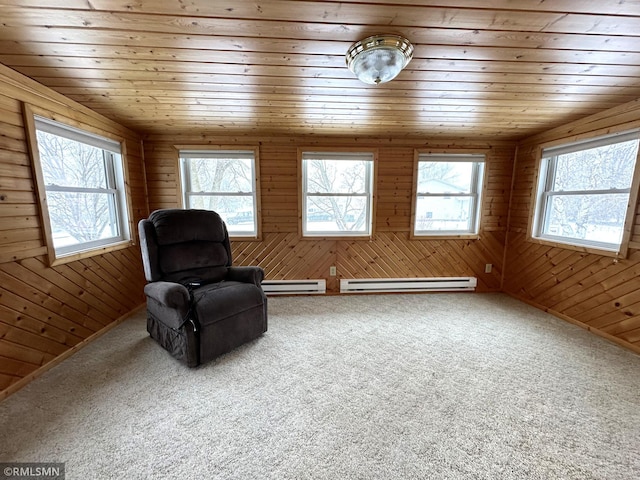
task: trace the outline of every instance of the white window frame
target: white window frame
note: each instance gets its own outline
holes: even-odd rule
[[[33,115],[33,137],[30,141],[35,154],[34,168],[39,170],[36,176],[41,198],[41,209],[46,220],[46,236],[49,247],[49,254],[52,259],[52,265],[62,259],[75,259],[78,255],[83,256],[86,252],[97,251],[104,252],[107,247],[129,244],[131,239],[124,161],[122,147],[120,142],[38,115]],[[103,194],[108,195],[115,213],[112,219],[116,226],[118,234],[112,237],[60,247],[55,246],[53,238],[53,226],[46,198],[48,192],[85,193]],[[45,184],[42,168],[42,158],[39,153],[37,135],[39,131],[65,138],[69,140],[91,146],[102,150],[105,169],[105,176],[107,184],[105,188],[97,188],[75,187]]]
[[[484,154],[472,153],[465,154],[451,153],[423,153],[417,152],[415,171],[412,225],[412,233],[414,237],[433,236],[461,236],[478,235],[480,226],[482,198],[486,158]],[[418,230],[417,213],[419,199],[430,198],[452,197],[470,198],[470,207],[468,228],[452,230]],[[419,191],[419,167],[422,162],[433,162],[452,163],[459,162],[472,163],[470,193],[432,193]]]
[[[330,151],[307,149],[300,151],[301,185],[301,228],[303,237],[364,237],[369,238],[373,235],[374,197],[374,183],[376,155],[376,151]],[[365,226],[365,231],[351,231],[347,230],[331,231],[308,231],[307,226],[307,205],[309,197],[323,197],[321,196],[342,197],[361,197],[366,199]],[[309,160],[352,161],[357,160],[366,162],[364,192],[360,193],[318,192],[309,192],[307,178],[307,164]]]
[[[633,176],[630,180],[630,187],[625,189],[614,189],[565,191],[552,191],[554,181],[558,156],[564,154],[584,151],[608,145],[640,139],[640,131],[636,130],[601,136],[591,139],[548,147],[541,150],[541,155],[535,208],[532,225],[532,238],[570,246],[616,253],[623,253],[628,239],[625,233],[630,220],[630,214],[635,206],[628,201],[627,209],[625,213],[625,220],[622,226],[623,233],[620,243],[602,242],[552,234],[544,233],[545,225],[552,204],[551,200],[555,196],[584,195],[601,195],[626,193],[630,200],[632,191],[637,188],[638,156],[635,163]]]
[[[179,157],[181,177],[183,209],[192,208],[190,200],[193,197],[204,196],[216,197],[231,196],[250,197],[253,210],[253,227],[251,231],[243,230],[238,230],[224,218],[230,237],[238,237],[255,239],[260,237],[259,198],[258,152],[257,148],[249,147],[211,149],[194,147],[176,147],[179,151]],[[194,158],[229,159],[249,159],[251,167],[251,191],[193,191],[189,163]]]

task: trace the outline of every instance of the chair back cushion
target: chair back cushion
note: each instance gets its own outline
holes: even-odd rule
[[[222,280],[226,275],[227,269],[232,263],[232,259],[228,234],[225,224],[216,212],[204,210],[163,209],[153,212],[148,219],[140,221],[139,228],[143,259],[145,263],[145,274],[148,281],[169,281],[181,283],[192,281],[203,281],[210,282]]]

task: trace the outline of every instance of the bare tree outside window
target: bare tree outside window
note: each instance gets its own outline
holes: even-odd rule
[[[542,236],[558,237],[613,247],[621,244],[630,189],[638,151],[638,139],[634,139],[599,145],[584,149],[565,152],[545,157],[547,169],[543,216],[540,228]]]
[[[454,168],[453,162],[429,161],[424,161],[419,163],[418,176],[418,192],[424,192],[428,191],[428,182],[432,180],[437,180],[446,184],[455,185],[462,183],[464,183],[460,177],[463,173],[466,173]]]
[[[222,217],[231,233],[240,235],[255,234],[257,230],[257,222],[255,208],[255,155],[253,151],[184,151],[180,153],[182,166],[183,184],[186,208],[203,209],[216,211]]]
[[[116,209],[115,188],[109,184],[113,176],[111,164],[113,160],[105,156],[113,154],[96,147],[43,131],[37,131],[38,146],[43,176],[47,192],[47,203],[55,247],[91,242],[118,235],[118,225]]]
[[[365,195],[366,191],[365,187],[367,164],[362,161],[336,161],[310,160],[308,166],[307,189],[310,194],[308,210],[311,214],[309,220],[320,219],[325,219],[336,223],[337,229],[341,231],[362,231],[366,221]],[[326,194],[351,194],[346,196],[324,195],[312,195],[317,193]]]
[[[329,154],[327,158],[322,158],[322,154],[317,154],[303,159],[305,207],[304,216],[305,233],[318,232],[352,234],[367,234],[370,228],[370,221],[372,160],[341,158],[334,158],[337,154]]]

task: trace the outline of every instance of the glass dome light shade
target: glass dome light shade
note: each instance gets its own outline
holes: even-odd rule
[[[362,82],[369,84],[378,84],[387,82],[395,78],[410,61],[413,53],[413,46],[407,39],[394,35],[375,35],[354,43],[347,52],[346,61],[349,68]]]

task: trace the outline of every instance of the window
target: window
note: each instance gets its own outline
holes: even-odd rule
[[[96,248],[100,248],[129,240],[130,236],[125,194],[125,185],[120,143],[35,115],[36,137],[40,168],[46,197],[43,207],[50,223],[50,235],[56,259]]]
[[[374,154],[365,152],[302,152],[302,229],[305,236],[337,235],[342,236],[370,236],[372,231],[372,213]]]
[[[638,152],[638,131],[599,138],[583,142],[543,149],[539,180],[536,212],[534,219],[534,237],[569,244],[618,251],[622,242],[632,181]]]
[[[485,156],[473,154],[418,154],[416,173],[416,192],[415,196],[413,233],[417,236],[432,235],[465,235],[478,234]]]
[[[217,212],[225,221],[230,235],[258,237],[256,149],[250,150],[180,150],[180,157],[185,208],[212,210]]]

